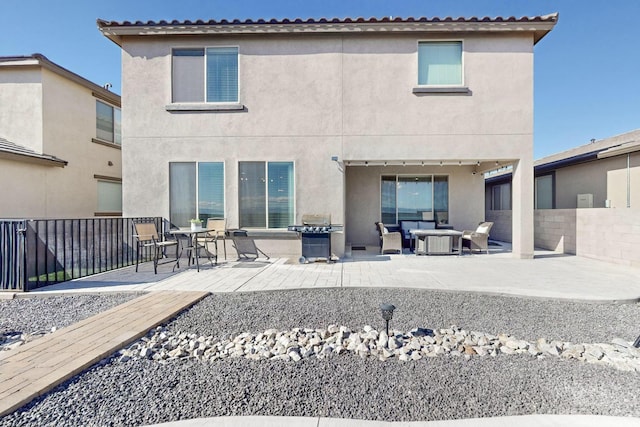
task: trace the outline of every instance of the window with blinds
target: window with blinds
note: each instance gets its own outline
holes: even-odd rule
[[[105,141],[120,145],[121,143],[121,110],[117,108],[100,101],[96,101],[96,138]]]
[[[218,103],[239,102],[238,81],[238,47],[209,47],[207,48],[186,48],[174,49],[172,53],[172,102],[199,102]]]
[[[428,42],[419,42],[418,47],[418,84],[426,86],[459,86],[463,84],[462,61],[462,41],[430,41]]]
[[[221,162],[202,162],[198,164],[198,216],[205,224],[207,218],[224,218],[224,164]]]

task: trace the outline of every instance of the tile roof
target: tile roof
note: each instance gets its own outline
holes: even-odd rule
[[[12,157],[24,157],[42,161],[46,163],[52,163],[58,166],[64,167],[68,162],[51,155],[37,153],[36,151],[30,149],[7,140],[7,139],[0,137],[0,158],[3,154]]]
[[[527,17],[475,17],[397,17],[367,18],[361,17],[353,18],[263,19],[201,20],[119,21],[97,20],[97,26],[103,34],[117,44],[121,43],[121,36],[128,35],[144,36],[163,35],[208,34],[230,33],[241,34],[292,33],[380,31],[386,32],[393,31],[458,31],[462,32],[481,31],[517,31],[534,33],[534,44],[541,39],[553,28],[559,17],[558,12],[546,15]]]
[[[318,24],[348,24],[352,23],[365,24],[388,23],[425,23],[458,22],[518,22],[522,23],[531,22],[556,22],[558,18],[558,13],[548,14],[549,15],[527,17],[523,16],[518,18],[514,16],[506,17],[491,17],[487,16],[481,17],[424,17],[386,17],[378,18],[374,17],[366,18],[362,17],[354,18],[313,18],[303,19],[299,18],[291,19],[259,19],[255,20],[249,19],[243,20],[237,19],[229,20],[225,19],[217,20],[187,20],[181,21],[177,20],[143,21],[109,21],[98,19],[99,27],[138,26],[148,27],[153,26],[189,26],[236,25],[257,25]]]

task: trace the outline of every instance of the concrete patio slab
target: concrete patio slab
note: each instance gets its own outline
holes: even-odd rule
[[[96,292],[170,290],[190,291],[197,290],[215,293],[267,291],[271,290],[346,287],[412,288],[543,298],[549,298],[601,302],[635,302],[640,300],[640,269],[576,256],[564,255],[548,251],[536,250],[534,259],[525,260],[513,258],[506,243],[498,248],[492,247],[491,253],[459,256],[416,256],[412,254],[392,255],[378,255],[373,252],[353,252],[352,256],[335,263],[319,262],[301,265],[294,260],[284,258],[252,261],[222,261],[216,266],[206,266],[199,272],[192,268],[183,268],[177,273],[162,272],[154,276],[151,265],[142,265],[138,274],[130,267],[34,290],[31,294],[82,292]]]

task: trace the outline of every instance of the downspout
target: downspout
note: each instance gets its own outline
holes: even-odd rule
[[[630,200],[630,153],[627,153],[627,208],[630,208],[631,205]]]

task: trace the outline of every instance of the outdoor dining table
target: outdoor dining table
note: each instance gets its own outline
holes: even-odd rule
[[[189,237],[190,245],[187,249],[191,251],[189,262],[189,266],[191,263],[191,257],[195,258],[195,264],[199,273],[199,254],[198,249],[203,248],[205,251],[208,259],[214,266],[214,263],[211,258],[211,254],[207,247],[198,243],[198,237],[202,234],[206,236],[206,233],[216,232],[211,228],[195,227],[189,228],[185,227],[171,230],[168,232],[173,235],[181,235]],[[214,256],[217,265],[217,252]]]
[[[409,230],[414,239],[415,255],[421,255],[444,254],[449,255],[454,254],[453,245],[454,238],[457,237],[458,243],[457,254],[458,256],[462,255],[462,232],[460,231],[445,229],[417,229],[413,230]],[[421,238],[424,242],[424,246],[420,245]]]

